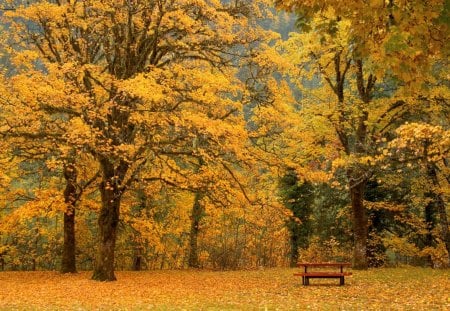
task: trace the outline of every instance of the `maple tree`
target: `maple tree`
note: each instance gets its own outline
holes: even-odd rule
[[[328,29],[326,29],[322,39],[318,38],[318,44],[314,44],[313,38],[292,37],[291,41],[303,46],[304,63],[312,61],[325,85],[332,92],[336,99],[336,104],[332,106],[329,100],[325,99],[331,109],[322,112],[323,118],[334,127],[341,147],[341,152],[347,156],[346,173],[348,179],[353,218],[355,243],[354,252],[354,267],[367,268],[367,260],[366,256],[367,248],[367,214],[363,205],[365,185],[371,176],[370,170],[359,162],[358,158],[368,155],[370,141],[368,123],[369,112],[376,78],[370,74],[366,79],[363,70],[363,63],[361,59],[355,59],[348,49],[345,32],[347,31],[344,22],[340,22],[343,28],[339,29],[335,40],[332,35],[327,35]],[[358,97],[352,98],[351,91],[347,89],[348,81],[356,83]],[[295,49],[292,57],[296,57]],[[313,101],[312,106],[316,106]]]
[[[299,32],[287,34],[295,19],[283,11],[278,20],[266,14],[269,1],[138,0],[56,1],[3,1],[10,10],[5,11],[2,44],[4,68],[0,85],[0,196],[0,264],[8,269],[56,269],[67,272],[94,268],[94,280],[115,280],[114,269],[158,269],[191,267],[221,269],[235,269],[292,265],[298,260],[350,260],[350,240],[354,237],[354,268],[363,268],[388,262],[388,251],[406,256],[394,262],[429,259],[435,266],[448,264],[449,247],[448,212],[448,47],[445,43],[447,6],[444,1],[431,1],[428,6],[418,1],[291,1],[276,1],[277,5],[298,15]],[[262,28],[280,31],[279,35]]]
[[[407,86],[424,84],[424,79],[420,79],[420,75],[427,72],[435,60],[446,54],[445,46],[439,38],[446,35],[446,25],[441,21],[445,10],[442,1],[438,1],[425,8],[420,2],[408,3],[393,1],[372,1],[368,2],[356,1],[349,5],[336,1],[319,2],[277,1],[279,7],[296,12],[305,33],[293,35],[283,47],[295,63],[302,64],[302,68],[315,67],[310,72],[317,75],[320,80],[318,85],[306,87],[302,80],[303,76],[298,77],[300,87],[305,94],[311,94],[311,109],[316,110],[318,100],[324,102],[323,109],[318,115],[333,127],[345,156],[335,163],[335,167],[345,166],[353,216],[353,231],[355,242],[353,259],[355,268],[367,268],[367,252],[368,218],[364,200],[366,185],[374,173],[373,167],[376,151],[373,147],[377,144],[377,138],[385,137],[386,133],[396,125],[398,113],[408,109],[412,102],[411,97],[404,101],[408,88],[399,87],[395,80]],[[326,93],[318,93],[324,84],[335,97],[334,103]],[[421,19],[431,19],[429,23],[416,24]],[[429,35],[430,26],[436,33],[436,38]],[[387,91],[392,87],[398,91],[393,95]],[[422,15],[425,9],[428,14]]]
[[[65,204],[61,208],[64,214],[63,225],[64,236],[62,254],[61,273],[76,272],[75,255],[76,251],[75,238],[75,211],[84,191],[99,176],[95,175],[88,177],[83,171],[83,176],[79,179],[77,164],[80,160],[75,151],[69,144],[63,142],[57,138],[64,135],[63,129],[56,125],[55,115],[50,114],[46,116],[39,114],[32,116],[27,120],[31,123],[23,122],[22,115],[17,114],[17,108],[22,105],[25,113],[34,114],[35,108],[26,106],[32,102],[26,97],[20,97],[14,98],[13,94],[20,91],[20,85],[23,81],[24,76],[17,76],[11,84],[7,75],[3,84],[5,88],[3,94],[3,112],[2,119],[4,125],[0,134],[8,142],[9,148],[8,157],[17,161],[21,165],[31,162],[40,162],[44,167],[40,169],[45,172],[41,176],[44,180],[47,175],[55,174],[59,168],[65,179],[65,190],[59,189],[63,193]],[[36,95],[40,96],[40,91],[47,92],[36,88]],[[19,175],[15,178],[20,180]],[[18,197],[22,196],[19,192]],[[52,109],[48,107],[44,109]]]
[[[300,185],[294,170],[290,170],[280,181],[281,195],[284,201],[284,205],[288,207],[293,213],[293,219],[290,219],[287,225],[290,232],[290,242],[291,246],[290,259],[290,267],[296,267],[299,260],[299,248],[306,249],[309,245],[309,240],[311,233],[312,226],[310,217],[312,213],[312,205],[314,198],[314,189],[311,183],[305,181]]]
[[[198,268],[200,265],[199,261],[198,242],[198,238],[200,227],[200,223],[204,209],[202,208],[202,204],[201,200],[203,195],[199,192],[195,194],[194,201],[191,214],[191,225],[189,247],[190,245],[188,265],[192,267]]]
[[[16,9],[8,13],[12,37],[8,38],[20,48],[10,51],[19,71],[10,81],[17,91],[12,97],[15,103],[14,109],[24,109],[31,118],[24,122],[17,120],[18,124],[5,124],[7,132],[19,131],[21,126],[30,134],[40,132],[54,140],[65,156],[70,151],[63,146],[70,146],[80,154],[89,154],[96,160],[101,171],[100,193],[102,206],[99,217],[99,245],[93,278],[99,280],[114,280],[114,251],[122,197],[126,190],[135,183],[158,180],[170,184],[188,182],[183,176],[184,169],[171,157],[198,152],[208,159],[215,159],[217,150],[227,149],[222,153],[235,152],[233,141],[245,141],[245,136],[238,132],[242,125],[241,104],[231,98],[238,96],[242,85],[233,73],[239,54],[238,47],[264,39],[253,26],[249,18],[260,15],[259,2],[243,1],[222,4],[218,1],[106,1],[41,1],[27,5],[14,2]],[[198,136],[208,141],[208,148],[197,151],[188,147]],[[145,167],[153,167],[153,177],[142,173]]]
[[[81,199],[84,193],[99,176],[99,172],[89,176],[89,180],[83,178],[79,178],[79,172],[74,159],[69,157],[68,161],[62,165],[63,167],[63,175],[66,181],[66,185],[63,193],[65,202],[67,206],[64,212],[63,221],[64,225],[63,229],[64,233],[64,238],[61,265],[61,273],[76,273],[76,240],[75,219],[77,204]]]
[[[449,167],[447,158],[449,153],[449,145],[448,130],[444,130],[441,126],[435,126],[425,123],[407,123],[397,129],[397,137],[389,143],[392,154],[391,156],[396,158],[410,168],[417,165],[422,174],[426,182],[428,191],[424,196],[428,202],[425,205],[425,218],[428,228],[428,246],[431,246],[432,232],[435,228],[435,214],[438,214],[440,229],[439,237],[444,244],[447,250],[447,257],[450,256],[450,247],[448,218],[446,208],[446,198],[448,190],[449,181],[448,174]]]
[[[388,68],[400,79],[406,81],[416,81],[421,84],[420,73],[435,63],[437,55],[447,56],[449,52],[445,39],[448,33],[448,2],[444,0],[437,0],[425,3],[421,1],[374,0],[368,1],[359,0],[348,3],[333,0],[327,1],[316,1],[276,0],[276,5],[280,8],[295,12],[299,15],[299,24],[304,26],[305,31],[309,29],[308,22],[317,14],[324,16],[323,26],[332,26],[340,19],[344,19],[350,22],[349,28],[353,43],[354,52],[361,57],[369,55],[378,63],[374,66],[377,76]],[[331,19],[326,14],[332,8],[334,15]]]

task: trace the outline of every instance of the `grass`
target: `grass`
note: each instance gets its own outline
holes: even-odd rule
[[[101,283],[90,280],[91,273],[83,272],[73,275],[62,275],[55,272],[0,272],[0,310],[450,310],[450,270],[436,270],[424,268],[396,268],[376,269],[365,271],[353,271],[353,276],[346,278],[346,286],[336,286],[338,279],[311,280],[311,286],[306,287],[301,285],[301,279],[293,276],[294,269],[270,269],[254,271],[233,271],[221,272],[184,270],[172,271],[117,272],[118,282]]]

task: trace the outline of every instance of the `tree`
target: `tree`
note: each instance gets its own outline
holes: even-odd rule
[[[202,218],[204,211],[201,204],[202,194],[199,192],[195,193],[194,201],[191,214],[191,227],[190,232],[189,251],[188,266],[194,268],[199,268],[200,266],[199,260],[198,243],[198,238],[200,227],[200,222]]]
[[[299,257],[299,248],[306,249],[309,245],[309,240],[312,234],[312,225],[310,217],[312,213],[312,206],[314,199],[314,189],[311,183],[307,181],[299,181],[297,176],[295,175],[295,171],[291,170],[286,173],[280,180],[281,195],[285,206],[292,211],[292,218],[288,221],[287,226],[290,233],[290,244],[291,248],[290,257],[290,267],[296,267]]]
[[[304,68],[316,65],[314,72],[319,79],[318,89],[326,84],[337,101],[332,105],[326,95],[313,91],[313,95],[328,103],[330,108],[320,113],[334,128],[344,154],[347,179],[352,208],[355,246],[354,251],[354,268],[367,269],[367,228],[368,220],[364,200],[365,187],[373,173],[371,165],[377,138],[386,135],[386,131],[395,125],[395,115],[409,106],[405,100],[398,99],[393,101],[382,99],[388,96],[388,82],[392,80],[390,87],[398,88],[395,82],[408,85],[423,85],[424,81],[418,76],[430,68],[433,58],[425,55],[439,55],[446,52],[440,40],[429,36],[429,27],[436,27],[438,37],[445,33],[446,25],[439,20],[444,11],[443,3],[438,1],[426,9],[431,19],[436,24],[426,23],[421,28],[416,24],[418,19],[423,19],[422,13],[424,8],[422,3],[406,4],[393,1],[364,3],[358,0],[349,5],[335,1],[324,3],[320,2],[278,1],[278,5],[282,8],[295,11],[299,16],[299,22],[305,33],[292,36],[287,45],[287,50],[293,51],[290,58],[296,62],[303,57]],[[299,45],[305,50],[297,52]],[[410,41],[410,36],[419,37]],[[423,50],[427,41],[427,51]]]
[[[449,185],[449,174],[448,159],[450,148],[449,131],[444,129],[440,126],[434,126],[424,123],[408,123],[398,128],[396,138],[390,142],[390,148],[394,156],[400,157],[402,163],[406,163],[408,167],[418,166],[428,185],[426,194],[425,219],[427,227],[427,246],[433,246],[433,232],[437,224],[436,218],[439,218],[440,231],[439,238],[444,244],[447,251],[447,266],[450,261],[450,236],[448,219],[446,205],[447,189]]]
[[[294,12],[299,16],[298,24],[306,33],[311,29],[309,23],[317,13],[323,17],[323,26],[333,26],[338,20],[347,20],[349,24],[349,29],[354,51],[362,59],[370,55],[375,61],[376,76],[380,76],[381,72],[388,70],[401,80],[407,82],[415,81],[420,85],[423,81],[420,77],[422,73],[430,68],[438,57],[446,58],[450,50],[445,38],[447,37],[449,24],[448,20],[449,4],[447,0],[437,0],[425,3],[419,0],[407,1],[390,0],[386,1],[366,1],[360,0],[349,3],[333,0],[324,2],[317,1],[278,0],[275,2],[278,8]],[[333,16],[327,15],[332,10]]]
[[[369,113],[374,105],[372,101],[374,89],[376,79],[374,75],[365,73],[363,67],[363,61],[353,55],[346,33],[348,29],[348,23],[344,21],[337,22],[334,31],[331,27],[323,29],[319,18],[311,23],[316,32],[309,35],[293,35],[287,43],[287,54],[292,53],[290,57],[298,59],[299,55],[304,55],[303,61],[300,59],[300,66],[314,66],[314,72],[323,84],[313,90],[314,94],[326,103],[319,113],[323,117],[322,121],[328,122],[334,128],[338,141],[340,152],[337,157],[345,157],[345,170],[347,178],[353,218],[354,250],[354,268],[367,268],[367,214],[363,203],[366,183],[371,176],[371,170],[359,160],[371,153],[371,130],[368,126],[369,122]],[[297,78],[305,95],[310,92],[302,84],[301,78]],[[312,97],[311,109],[317,109],[318,105]],[[299,53],[294,50],[295,46],[302,46],[303,50]],[[335,103],[330,102],[330,93],[335,97]],[[318,90],[325,91],[321,95]],[[302,110],[303,114],[309,110]]]
[[[89,154],[97,161],[101,172],[100,192],[101,208],[98,220],[99,242],[93,280],[114,281],[114,252],[120,213],[121,200],[126,190],[136,182],[162,181],[168,184],[175,184],[184,179],[181,173],[185,171],[171,157],[195,152],[184,148],[199,135],[216,147],[201,150],[207,159],[214,159],[216,151],[227,145],[242,124],[242,105],[236,100],[242,92],[240,82],[235,78],[233,66],[238,64],[239,46],[256,42],[265,37],[257,28],[250,30],[251,19],[261,13],[259,2],[241,1],[229,3],[184,0],[176,1],[110,1],[43,1],[28,5],[18,5],[16,10],[9,13],[11,28],[11,39],[19,47],[11,52],[21,71],[11,81],[25,83],[16,85],[21,110],[34,118],[36,132],[42,123],[41,115],[59,117],[54,125],[65,134],[52,137],[59,145],[71,145],[81,154]],[[142,176],[143,168],[149,167],[165,169],[153,176]],[[32,85],[32,93],[23,86]]]
[[[79,179],[77,166],[82,160],[77,154],[75,149],[59,138],[65,134],[61,126],[54,124],[61,121],[61,111],[54,111],[45,116],[38,114],[28,117],[28,123],[23,121],[23,115],[17,115],[17,108],[28,104],[26,97],[14,98],[14,94],[20,91],[23,76],[16,76],[12,84],[7,75],[3,81],[5,88],[3,93],[2,102],[3,113],[1,117],[3,126],[0,133],[9,146],[9,156],[16,159],[21,163],[34,162],[45,167],[48,172],[41,178],[47,178],[59,173],[65,180],[65,188],[63,192],[65,205],[62,209],[64,216],[63,232],[64,236],[61,259],[61,273],[76,273],[75,218],[77,205],[86,189],[94,182],[98,175],[86,176],[85,171]],[[38,88],[36,96],[40,96],[39,92],[47,92]],[[27,112],[34,111],[32,107]],[[44,110],[51,109],[47,106]],[[36,124],[40,124],[38,129]]]
[[[64,212],[63,221],[64,240],[62,252],[61,271],[63,273],[76,273],[76,262],[75,217],[77,204],[81,199],[84,192],[99,176],[98,172],[91,176],[89,180],[79,179],[79,173],[73,158],[69,158],[68,163],[63,163],[63,174],[66,184],[63,194],[64,194],[64,200],[67,206]]]
[[[66,186],[64,192],[64,201],[68,206],[67,210],[64,214],[64,240],[62,256],[61,269],[62,273],[76,273],[76,254],[75,231],[75,209],[76,201],[79,200],[81,194],[77,187],[77,183],[78,173],[76,167],[72,164],[64,165],[64,177],[66,180]]]

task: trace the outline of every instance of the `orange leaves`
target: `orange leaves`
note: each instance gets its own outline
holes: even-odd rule
[[[401,212],[405,210],[406,209],[406,205],[393,203],[391,202],[382,202],[384,201],[378,202],[364,201],[364,203],[367,209],[372,210],[386,210],[396,212]]]
[[[78,145],[82,145],[80,146],[87,144],[91,142],[91,140],[94,136],[90,129],[89,125],[85,124],[82,119],[77,117],[78,118],[73,118],[70,122],[69,126],[70,130],[66,135],[67,135],[67,139],[69,144]]]
[[[27,202],[18,208],[15,209],[13,213],[2,218],[2,226],[6,226],[13,225],[8,230],[4,229],[8,232],[13,229],[14,225],[18,223],[24,223],[31,220],[36,217],[53,217],[61,212],[66,210],[66,205],[63,199],[62,192],[55,189],[36,190],[31,199]]]
[[[450,149],[450,132],[445,130],[440,126],[435,126],[425,123],[407,123],[396,130],[398,138],[390,143],[391,145],[401,149],[405,149],[416,150],[416,152],[420,152],[422,150],[431,154],[437,153],[439,154],[443,154]],[[422,149],[428,147],[439,150],[432,150],[426,151]]]
[[[148,102],[152,103],[153,102],[157,103],[164,100],[168,97],[169,89],[163,86],[157,82],[157,78],[159,74],[159,70],[155,68],[148,74],[139,74],[132,78],[124,81],[118,81],[117,84],[119,89],[131,95],[144,99],[148,104]],[[143,110],[146,108],[142,106]]]
[[[450,132],[444,129],[440,126],[436,126],[425,123],[405,123],[396,130],[397,138],[393,139],[388,145],[388,148],[383,150],[383,156],[397,156],[403,162],[407,162],[409,168],[410,167],[418,163],[417,159],[425,163],[426,162],[439,164],[439,162],[447,157],[450,149]]]
[[[423,74],[435,60],[435,55],[445,58],[446,48],[444,42],[448,32],[448,25],[443,17],[446,13],[445,1],[438,0],[425,4],[421,1],[397,1],[393,2],[381,1],[356,1],[349,3],[338,1],[298,1],[280,0],[275,3],[281,8],[298,12],[304,17],[304,23],[309,24],[309,18],[320,17],[323,21],[322,30],[328,30],[332,31],[337,19],[347,21],[349,27],[347,32],[352,42],[352,49],[357,55],[361,55],[364,59],[371,57],[374,61],[374,70],[379,77],[390,71],[408,83],[419,85],[424,81],[420,78]],[[433,35],[429,35],[432,28]],[[332,11],[332,16],[328,13]]]
[[[322,284],[335,284],[329,280],[316,280],[308,287],[301,286],[301,281],[292,275],[295,269],[272,269],[257,271],[230,271],[226,272],[184,271],[118,272],[119,281],[115,282],[101,283],[90,281],[86,272],[73,275],[61,275],[54,272],[3,272],[0,276],[0,286],[5,289],[0,292],[0,309],[31,309],[36,310],[59,309],[181,309],[275,309],[288,310],[311,309],[315,310],[334,309],[363,309],[378,310],[382,309],[397,310],[412,309],[423,310],[434,309],[439,310],[448,307],[448,291],[450,287],[447,271],[418,268],[392,268],[366,271],[353,271],[353,276],[348,279],[345,286],[327,286]]]

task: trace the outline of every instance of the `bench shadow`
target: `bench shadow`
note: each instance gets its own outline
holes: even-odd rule
[[[349,284],[340,285],[338,284],[328,283],[312,284],[311,283],[308,285],[304,285],[300,284],[301,287],[306,287],[304,288],[311,287],[343,287],[351,285]]]
[[[351,283],[345,282],[345,284],[344,285],[340,285],[339,283],[326,282],[318,283],[311,283],[310,281],[309,285],[303,285],[300,281],[300,283],[296,285],[299,287],[309,288],[307,287],[344,287],[351,286]]]

